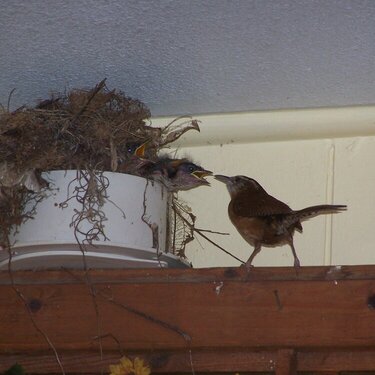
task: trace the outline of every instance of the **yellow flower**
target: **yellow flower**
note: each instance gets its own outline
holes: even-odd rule
[[[116,365],[109,365],[110,375],[132,375],[130,374],[139,375],[150,375],[151,371],[149,367],[143,363],[145,362],[140,358],[136,357],[133,361],[127,357],[124,356],[124,357],[120,359],[120,364]]]
[[[124,356],[120,359],[120,363],[123,369],[123,374],[129,374],[133,372],[134,372],[134,367],[132,362],[129,358]]]
[[[124,375],[124,374],[121,364],[119,365],[110,365],[109,367],[110,371],[110,375]]]
[[[137,375],[150,375],[151,371],[149,367],[143,363],[145,362],[140,358],[136,357],[134,360],[134,374]]]

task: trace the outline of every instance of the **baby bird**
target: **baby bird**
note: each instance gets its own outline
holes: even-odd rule
[[[154,163],[147,165],[143,168],[144,173],[142,174],[146,177],[159,181],[166,187],[169,192],[176,192],[182,190],[188,190],[205,185],[211,185],[203,178],[212,174],[212,172],[204,169],[185,158],[181,159],[171,159],[167,157],[162,157]]]
[[[273,197],[266,192],[258,182],[251,178],[244,176],[237,176],[229,177],[221,175],[214,175],[215,179],[225,184],[229,192],[231,199],[228,208],[228,212],[230,220],[244,239],[255,248],[245,264],[247,268],[251,267],[252,262],[254,258],[260,251],[262,245],[271,247],[286,244],[290,245],[294,258],[294,266],[299,268],[300,264],[293,243],[293,237],[295,229],[302,233],[302,228],[301,221],[320,214],[333,213],[339,212],[346,209],[346,205],[320,205],[308,207],[301,210],[294,211],[289,206]]]
[[[140,142],[130,142],[125,144],[125,151],[119,161],[116,172],[131,174],[136,175],[141,175],[143,168],[147,165],[152,164],[152,162],[146,155],[147,142],[142,143]]]

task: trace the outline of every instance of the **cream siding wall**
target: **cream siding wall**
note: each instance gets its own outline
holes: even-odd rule
[[[295,246],[302,265],[355,264],[375,264],[375,109],[370,107],[268,112],[203,116],[197,116],[201,121],[201,133],[187,135],[178,147],[178,156],[190,155],[197,163],[216,173],[230,175],[241,174],[251,176],[260,182],[269,193],[296,209],[322,203],[348,204],[348,211],[335,215],[319,216],[303,223],[304,234],[295,233]],[[247,259],[253,249],[240,236],[230,222],[227,215],[229,196],[223,184],[210,177],[211,186],[180,193],[180,198],[188,203],[197,217],[197,227],[222,232],[229,232],[227,236],[208,234],[216,242],[243,260]],[[236,266],[239,262],[198,236],[188,247],[187,256],[195,267]],[[254,265],[265,266],[289,266],[294,263],[289,246],[278,248],[265,248],[255,259]],[[165,125],[169,119],[154,119],[153,125]]]

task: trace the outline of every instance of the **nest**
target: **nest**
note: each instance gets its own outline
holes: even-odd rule
[[[147,158],[152,160],[156,158],[159,151],[191,129],[200,130],[196,120],[182,118],[182,121],[175,121],[163,128],[152,127],[150,123],[150,110],[140,101],[129,97],[120,91],[107,89],[104,80],[90,90],[76,89],[62,95],[52,95],[49,99],[39,102],[34,108],[22,107],[12,112],[4,111],[0,116],[0,229],[0,243],[2,247],[10,248],[9,239],[10,231],[32,216],[35,210],[25,212],[26,204],[32,200],[36,205],[43,196],[41,192],[49,187],[40,174],[46,171],[75,169],[81,171],[88,171],[93,178],[104,171],[119,172],[119,163],[129,160],[128,149],[131,144],[147,144]],[[125,173],[136,174],[136,171],[128,170]],[[98,211],[102,199],[95,199],[99,202]],[[101,186],[96,189],[101,192]],[[95,195],[95,191],[89,193]],[[182,228],[176,228],[179,232]],[[93,237],[90,241],[97,239]],[[184,239],[180,238],[182,244]]]

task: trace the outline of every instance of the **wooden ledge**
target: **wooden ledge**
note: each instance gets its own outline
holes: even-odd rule
[[[358,280],[375,279],[375,265],[367,265],[345,266],[339,265],[335,266],[318,266],[302,267],[297,270],[292,267],[253,267],[248,273],[244,267],[228,267],[189,269],[101,269],[89,270],[90,279],[96,283],[157,283],[201,283],[222,280],[239,282],[258,281],[321,281],[344,280]],[[76,284],[84,280],[85,271],[70,270],[60,269],[62,270],[38,271],[12,271],[13,281],[18,285],[45,284]],[[0,271],[0,285],[11,285],[11,280],[8,271]]]
[[[341,266],[335,267],[303,267],[297,272],[292,268],[255,268],[248,272],[242,268],[193,269],[183,270],[92,270],[87,275],[81,271],[13,271],[13,285],[8,272],[0,272],[0,373],[13,361],[28,365],[27,371],[35,373],[59,372],[56,361],[47,337],[61,356],[66,372],[100,372],[101,366],[116,362],[123,352],[141,355],[149,360],[155,372],[191,372],[191,357],[196,371],[276,371],[279,363],[279,369],[292,368],[294,362],[298,371],[375,370],[375,266]],[[99,343],[104,351],[101,359],[99,352]]]

